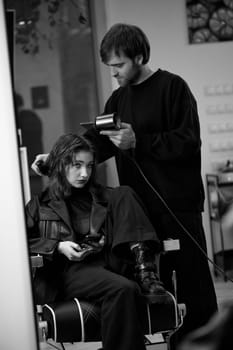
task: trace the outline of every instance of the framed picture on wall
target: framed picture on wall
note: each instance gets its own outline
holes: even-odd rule
[[[199,1],[186,0],[186,8],[187,20],[189,43],[191,44],[216,42],[220,42],[233,40],[233,0],[197,0]]]
[[[32,87],[31,90],[32,105],[33,109],[35,109],[48,108],[49,106],[48,87],[49,86],[39,86],[35,87]]]

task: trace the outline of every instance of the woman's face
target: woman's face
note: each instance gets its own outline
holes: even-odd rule
[[[67,180],[72,187],[78,188],[82,188],[86,185],[89,180],[91,176],[94,164],[94,160],[93,155],[91,152],[87,151],[81,151],[77,153],[76,153],[72,164],[68,165],[66,168],[66,176]]]

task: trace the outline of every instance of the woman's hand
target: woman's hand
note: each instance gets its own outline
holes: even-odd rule
[[[71,241],[66,241],[62,242],[59,242],[58,247],[58,249],[57,247],[59,253],[65,255],[69,260],[73,261],[80,260],[80,252],[82,252],[82,249],[79,244],[76,243]]]
[[[31,169],[38,175],[43,176],[43,175],[40,171],[39,166],[38,168],[38,163],[40,162],[44,163],[46,160],[48,156],[48,154],[40,154],[38,155],[37,155],[34,161],[31,166]]]

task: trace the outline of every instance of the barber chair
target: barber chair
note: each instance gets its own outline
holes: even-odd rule
[[[37,310],[38,330],[40,342],[47,342],[50,338],[56,343],[61,343],[62,349],[66,349],[63,343],[92,342],[97,342],[101,341],[100,328],[100,308],[98,304],[91,303],[87,301],[75,298],[69,301],[57,302],[36,306]],[[176,298],[176,280],[174,271],[173,277],[174,295],[170,293],[171,299],[169,303],[145,303],[143,318],[144,331],[145,337],[145,342],[147,346],[158,343],[165,343],[168,350],[170,347],[170,338],[182,325],[186,310],[184,304],[178,304]],[[35,269],[43,266],[43,257],[39,255],[35,256],[31,256],[32,271],[35,272]],[[167,241],[164,245],[164,250],[177,250],[171,242]]]

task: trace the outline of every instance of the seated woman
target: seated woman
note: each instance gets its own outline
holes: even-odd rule
[[[43,172],[47,174],[49,178],[47,189],[38,196],[33,197],[26,207],[26,217],[30,251],[44,256],[44,266],[37,270],[34,281],[35,298],[37,303],[42,304],[59,300],[69,300],[76,297],[99,303],[101,307],[101,333],[104,350],[145,350],[144,337],[140,317],[140,307],[143,299],[148,298],[153,302],[159,302],[168,295],[158,277],[155,259],[160,250],[160,245],[155,232],[144,211],[142,205],[134,192],[128,187],[107,188],[95,183],[96,153],[89,141],[82,136],[78,136],[74,134],[67,134],[60,137],[53,147],[44,165]]]

